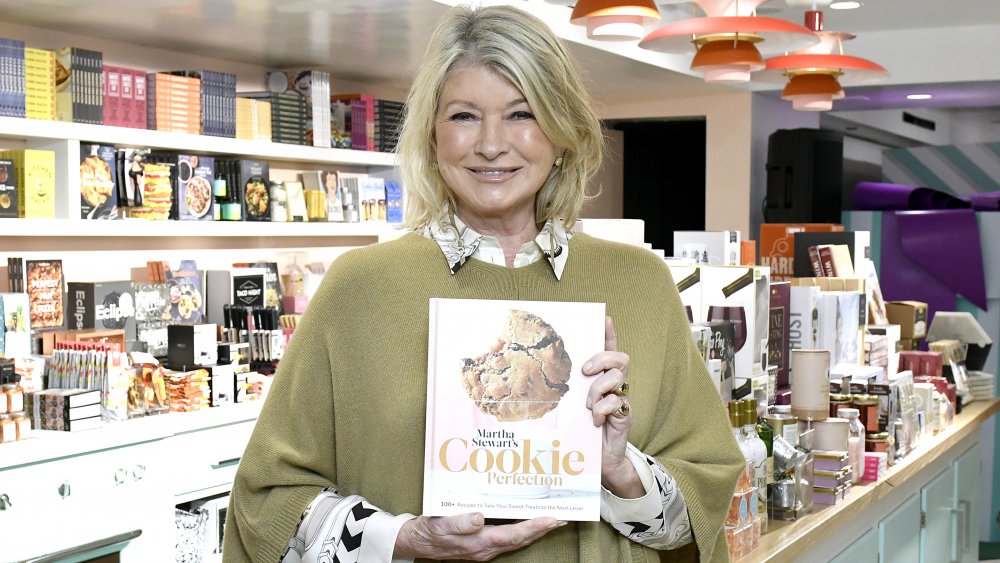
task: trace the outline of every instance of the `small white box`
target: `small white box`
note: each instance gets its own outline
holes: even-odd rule
[[[674,257],[690,258],[701,264],[710,265],[740,265],[740,231],[674,231],[673,253]]]

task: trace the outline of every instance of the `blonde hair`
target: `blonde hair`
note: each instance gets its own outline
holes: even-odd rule
[[[419,227],[438,217],[446,209],[454,209],[454,197],[437,168],[435,145],[435,118],[444,84],[453,71],[470,65],[483,64],[511,82],[523,93],[541,129],[552,143],[565,149],[561,165],[554,168],[536,196],[536,221],[540,224],[552,218],[559,218],[570,228],[577,219],[585,198],[586,184],[601,165],[603,139],[601,125],[590,104],[578,72],[561,43],[544,22],[521,10],[506,6],[474,8],[458,5],[448,12],[434,32],[409,92],[406,108],[406,116],[397,147],[406,194],[406,226]]]

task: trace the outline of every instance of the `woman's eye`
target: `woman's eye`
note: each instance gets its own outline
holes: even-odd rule
[[[453,121],[457,121],[459,122],[475,120],[476,118],[474,115],[468,112],[459,112],[454,114],[449,118]]]
[[[510,118],[516,120],[531,120],[536,117],[530,112],[522,110],[523,111],[516,111],[510,114]]]

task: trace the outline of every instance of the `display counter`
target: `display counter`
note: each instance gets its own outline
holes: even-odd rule
[[[960,488],[964,485],[977,489],[980,481],[978,452],[979,430],[1000,408],[1000,400],[970,402],[948,428],[935,436],[925,437],[913,452],[888,469],[884,478],[875,482],[862,482],[852,487],[844,500],[829,506],[815,505],[811,513],[795,521],[771,521],[757,548],[738,562],[837,561],[886,561],[903,552],[927,555],[933,549],[944,549],[948,560],[977,560],[979,520],[978,498],[962,499]],[[896,526],[911,514],[915,514],[920,525],[912,530]],[[938,545],[929,537],[938,532],[939,527],[945,541]],[[939,481],[943,497],[938,499],[935,487]],[[924,555],[920,560],[938,560]],[[968,457],[969,464],[958,465]],[[963,556],[963,552],[971,553],[971,558]],[[934,506],[936,499],[944,504]],[[961,471],[974,471],[971,476]],[[942,523],[937,527],[938,516]]]

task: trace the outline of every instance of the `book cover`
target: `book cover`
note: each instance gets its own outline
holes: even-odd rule
[[[137,283],[134,288],[135,296],[135,312],[136,334],[137,339],[145,344],[147,352],[154,356],[166,356],[168,347],[168,335],[167,326],[173,319],[171,312],[170,285],[165,283]]]
[[[178,216],[180,220],[186,220],[205,221],[214,219],[214,198],[213,194],[214,158],[209,156],[185,155],[178,155],[177,198]]]
[[[790,310],[791,288],[789,282],[771,282],[770,287],[770,311],[768,327],[769,332],[767,353],[768,365],[777,367],[776,385],[780,388],[789,385],[788,370],[790,348],[789,347]]]
[[[248,221],[270,221],[269,170],[269,165],[266,161],[246,160],[239,160],[239,181],[238,186],[244,208],[244,218]]]
[[[70,315],[68,325],[69,329],[120,329],[125,331],[126,338],[130,340],[135,339],[136,332],[135,317],[135,296],[132,281],[107,281],[105,282],[68,282],[68,291]]]
[[[837,277],[838,274],[834,260],[832,245],[816,245],[816,249],[819,259],[822,276],[831,277]]]
[[[15,165],[13,160],[3,159],[0,162],[0,217],[5,218],[17,218],[19,215],[19,203]]]
[[[480,511],[486,518],[530,518],[544,516],[576,521],[598,521],[600,509],[601,428],[595,427],[585,399],[592,380],[582,375],[581,365],[604,347],[605,304],[487,300],[431,299],[428,362],[428,379],[423,514],[441,516]]]
[[[805,232],[796,235],[793,242],[795,259],[793,269],[795,277],[808,277],[812,275],[805,259],[800,257],[808,256],[808,246],[827,245],[847,245],[850,257],[849,261],[855,271],[859,270],[862,259],[871,258],[871,231],[838,231],[836,232]],[[846,276],[842,272],[841,277]]]
[[[112,219],[117,217],[118,213],[117,196],[116,147],[92,144],[80,144],[81,157],[80,166],[80,186],[81,198],[80,207],[81,219]]]
[[[202,275],[198,268],[195,260],[181,260],[176,267],[170,266],[164,272],[164,278],[169,287],[171,323],[197,324],[201,322],[204,314],[204,305]]]
[[[61,328],[64,323],[64,278],[61,260],[25,260],[26,289],[29,301],[31,328],[36,329]]]

